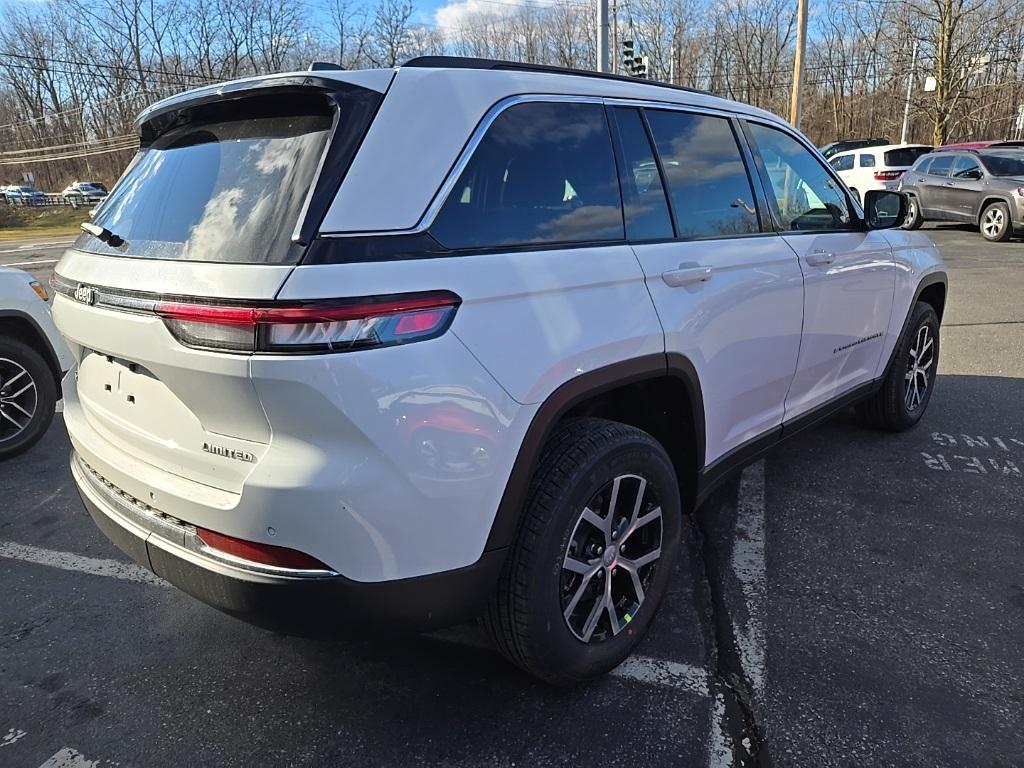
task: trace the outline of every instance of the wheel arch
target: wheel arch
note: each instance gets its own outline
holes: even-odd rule
[[[30,315],[16,310],[0,310],[0,337],[14,338],[38,351],[44,359],[53,376],[58,397],[61,390],[62,371],[55,351],[43,331]]]
[[[1000,194],[989,193],[984,196],[975,213],[976,222],[980,228],[981,223],[981,219],[984,212],[991,204],[999,202],[1007,205],[1012,216],[1013,207],[1012,203],[1008,196],[1004,196]]]
[[[578,416],[594,416],[623,422],[647,431],[662,443],[672,460],[686,493],[695,494],[696,479],[705,459],[705,437],[703,396],[697,371],[691,361],[683,355],[658,353],[617,363],[579,375],[561,385],[541,404],[526,433],[505,488],[484,551],[508,547],[513,541],[523,510],[531,480],[538,465],[543,447],[554,428],[561,420]]]
[[[946,299],[948,284],[948,277],[944,271],[936,270],[925,275],[920,281],[910,302],[899,334],[891,352],[885,368],[880,378],[884,379],[888,374],[893,364],[901,341],[907,332],[914,309],[917,303],[922,301],[931,305],[938,316],[941,325]]]

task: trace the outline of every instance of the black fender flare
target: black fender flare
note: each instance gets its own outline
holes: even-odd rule
[[[948,277],[946,271],[938,270],[927,274],[920,280],[910,303],[903,321],[900,333],[892,350],[888,361],[879,381],[884,380],[889,374],[894,361],[896,352],[906,334],[914,308],[925,290],[933,285],[940,284],[945,288],[948,300]]]
[[[668,376],[680,379],[685,386],[689,396],[696,440],[696,470],[700,471],[704,465],[706,444],[704,406],[700,382],[696,369],[688,358],[679,353],[657,353],[619,362],[581,374],[563,383],[546,398],[535,414],[521,444],[496,513],[484,551],[506,548],[513,542],[525,504],[530,482],[538,464],[543,447],[557,422],[573,407],[604,392],[641,381]]]
[[[63,376],[58,357],[49,339],[32,316],[19,310],[0,310],[0,321],[7,319],[14,319],[20,322],[25,322],[36,338],[34,346],[44,358],[53,375],[57,392],[60,398],[61,384]]]
[[[1008,206],[1011,216],[1011,227],[1012,225],[1012,217],[1014,209],[1014,204],[1009,196],[999,192],[987,192],[979,197],[978,207],[974,212],[974,219],[976,224],[980,227],[982,214],[989,204],[996,201],[1004,203]]]

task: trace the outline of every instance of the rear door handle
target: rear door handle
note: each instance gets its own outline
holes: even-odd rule
[[[663,281],[670,287],[680,287],[696,283],[705,282],[711,278],[713,269],[711,267],[703,266],[686,266],[680,265],[680,268],[664,272],[662,276]]]
[[[821,250],[817,250],[810,253],[806,256],[807,263],[812,266],[823,266],[831,264],[834,262],[836,257],[834,253]]]

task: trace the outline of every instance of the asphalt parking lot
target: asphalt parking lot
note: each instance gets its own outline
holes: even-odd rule
[[[965,228],[931,229],[950,268],[950,295],[943,326],[939,380],[928,413],[916,429],[896,436],[863,430],[849,413],[801,435],[725,484],[686,526],[687,551],[665,605],[637,655],[611,677],[575,691],[554,690],[533,682],[490,652],[473,626],[427,636],[361,643],[291,639],[244,625],[186,597],[130,563],[100,534],[80,506],[67,469],[68,445],[59,419],[35,450],[0,467],[0,765],[86,768],[90,766],[251,765],[513,766],[599,764],[645,766],[1024,766],[1024,290],[1024,243],[989,244]],[[0,262],[20,261],[45,278],[62,246],[2,245]]]

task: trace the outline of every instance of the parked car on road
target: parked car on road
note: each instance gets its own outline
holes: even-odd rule
[[[683,516],[733,470],[802,428],[853,404],[868,425],[896,431],[918,423],[933,393],[947,277],[936,249],[923,234],[900,230],[906,199],[895,191],[867,191],[862,210],[812,144],[777,115],[699,92],[631,78],[475,59],[427,57],[387,70],[302,72],[223,83],[165,99],[140,114],[144,148],[56,269],[54,314],[78,362],[65,379],[65,419],[73,448],[71,472],[94,522],[125,552],[181,589],[237,617],[286,631],[312,634],[437,627],[478,616],[503,655],[544,680],[565,685],[592,678],[622,663],[650,626],[680,554]]]
[[[820,148],[822,155],[827,159],[838,153],[860,148],[875,146],[886,145],[891,143],[888,138],[867,138],[865,139],[856,139],[836,141],[825,145]]]
[[[92,204],[100,202],[106,198],[107,192],[104,186],[96,182],[83,182],[75,181],[63,190],[61,194],[66,201],[76,204]]]
[[[62,373],[72,367],[73,359],[53,324],[46,289],[28,273],[14,268],[0,266],[0,460],[25,452],[43,436],[52,421],[55,403],[59,398]]]
[[[931,151],[931,146],[907,144],[905,145],[885,145],[839,153],[832,156],[829,161],[832,166],[858,199],[863,199],[863,195],[869,190],[896,189],[900,178],[907,169],[911,167],[918,157]]]
[[[34,205],[46,203],[46,194],[32,186],[16,185],[12,185],[0,188],[0,195],[1,193],[7,203],[21,205]]]
[[[1008,148],[965,151],[946,151],[921,158],[901,179],[900,189],[909,196],[909,209],[906,227],[912,229],[919,227],[926,221],[946,221],[966,223],[977,226],[985,239],[998,242],[1007,240],[1015,234],[1024,234],[1024,151]]]

